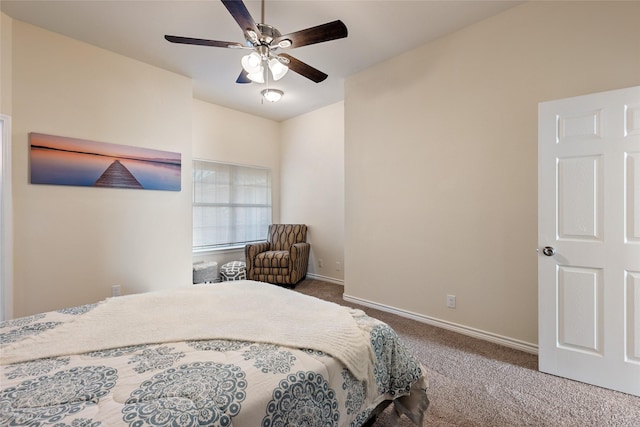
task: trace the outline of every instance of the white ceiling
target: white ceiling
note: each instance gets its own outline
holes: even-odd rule
[[[520,3],[516,1],[452,0],[445,1],[355,0],[267,0],[265,4],[265,21],[285,34],[339,19],[348,27],[348,38],[287,50],[290,55],[330,75],[324,82],[316,83],[292,72],[272,85],[286,93],[279,103],[262,103],[260,92],[265,85],[234,83],[241,70],[240,59],[247,52],[242,50],[175,44],[165,41],[164,34],[236,42],[244,42],[243,32],[219,0],[145,0],[137,1],[115,0],[76,0],[70,1],[0,0],[0,9],[11,17],[192,78],[195,98],[277,121],[281,121],[342,100],[345,78],[364,69],[442,36],[501,12]],[[256,22],[261,22],[261,2],[256,0],[245,0],[246,7]]]

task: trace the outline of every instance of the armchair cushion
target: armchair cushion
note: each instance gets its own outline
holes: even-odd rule
[[[287,251],[266,251],[260,253],[255,257],[254,262],[256,267],[271,268],[288,268],[290,259],[289,252]]]

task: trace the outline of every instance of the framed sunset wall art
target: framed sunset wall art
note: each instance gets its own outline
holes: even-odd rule
[[[37,133],[29,133],[30,151],[30,179],[32,184],[42,184],[159,190],[181,191],[181,154],[172,152],[106,143]]]

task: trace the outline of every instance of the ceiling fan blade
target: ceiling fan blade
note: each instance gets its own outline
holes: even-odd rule
[[[165,35],[165,39],[170,42],[175,43],[206,46],[228,48],[242,48],[244,47],[241,43],[212,40],[184,37],[179,36]]]
[[[248,74],[243,68],[242,70],[237,79],[236,78],[236,83],[241,84],[252,83],[252,81],[248,78]]]
[[[254,32],[259,38],[260,32],[254,20],[247,9],[244,3],[240,0],[221,0],[224,5],[233,17],[240,27],[245,34],[250,30]]]
[[[312,44],[324,42],[347,37],[348,31],[344,23],[339,20],[320,25],[281,36],[275,39],[272,43],[272,45],[276,45],[282,41],[287,40],[291,42],[290,48],[294,48]]]
[[[288,61],[287,65],[289,69],[317,83],[324,81],[328,76],[328,75],[313,67],[287,54],[282,53],[278,56],[284,58]]]

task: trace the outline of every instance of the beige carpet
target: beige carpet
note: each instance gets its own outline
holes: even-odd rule
[[[537,372],[537,356],[473,338],[380,311],[345,302],[342,298],[343,286],[306,278],[294,290],[344,305],[361,308],[368,314],[385,322],[394,328],[403,341],[427,368],[430,382],[429,396],[431,404],[426,414],[424,426],[553,426],[600,427],[609,426],[640,427],[640,398],[625,394]],[[389,412],[388,408],[373,426],[384,427]],[[400,425],[404,427],[413,425],[404,417]]]

